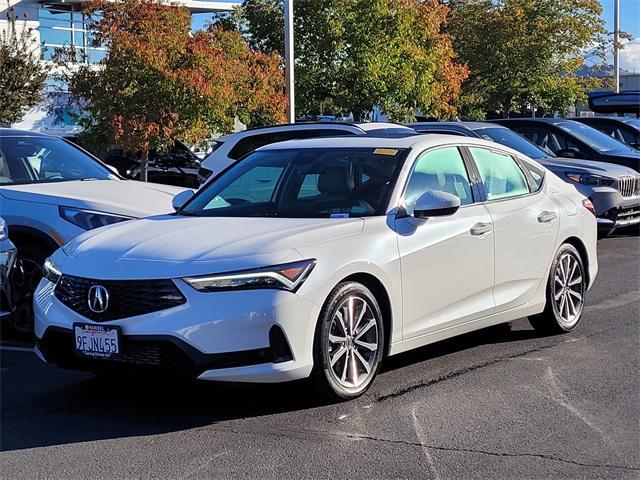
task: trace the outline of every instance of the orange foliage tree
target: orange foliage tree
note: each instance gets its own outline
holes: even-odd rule
[[[83,135],[85,143],[95,146],[117,144],[129,151],[140,152],[141,179],[146,181],[149,150],[167,151],[176,139],[192,142],[231,130],[236,118],[248,124],[264,124],[280,122],[285,119],[286,97],[284,93],[284,79],[278,55],[253,51],[239,33],[213,29],[190,34],[191,20],[187,9],[146,0],[126,0],[119,2],[97,0],[88,5],[87,12],[91,15],[90,26],[95,32],[95,42],[107,46],[108,54],[99,67],[83,66],[72,70],[67,83],[74,101],[82,105],[87,114],[81,121],[85,128]]]

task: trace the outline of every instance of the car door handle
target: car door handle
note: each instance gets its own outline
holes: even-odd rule
[[[552,222],[557,218],[557,214],[555,212],[549,211],[543,211],[538,215],[537,219],[539,223],[542,223],[547,224]]]
[[[492,224],[490,223],[479,222],[477,223],[471,227],[470,231],[471,235],[476,236],[481,236],[488,233],[492,231]]]

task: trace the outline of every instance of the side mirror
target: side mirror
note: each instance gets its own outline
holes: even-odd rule
[[[564,149],[561,149],[555,152],[556,157],[561,157],[578,159],[583,158],[583,156],[579,150],[575,148],[568,148]]]
[[[173,197],[172,201],[172,205],[175,211],[179,210],[183,206],[194,196],[195,192],[189,189],[179,193]]]
[[[428,191],[419,197],[415,204],[414,209],[413,216],[421,219],[438,216],[445,216],[454,214],[460,208],[460,198],[450,193],[441,191]]]

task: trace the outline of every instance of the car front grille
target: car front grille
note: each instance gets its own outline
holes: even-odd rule
[[[85,317],[97,322],[103,322],[146,314],[174,307],[185,303],[186,299],[171,280],[99,280],[63,275],[56,286],[53,294],[67,307]],[[89,308],[89,291],[91,287],[98,285],[104,287],[108,294],[107,309],[100,313],[95,312]]]
[[[617,182],[618,189],[623,197],[629,197],[640,196],[640,176],[627,175],[623,175],[618,178],[618,184]]]

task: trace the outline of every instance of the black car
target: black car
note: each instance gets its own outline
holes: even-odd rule
[[[197,172],[200,167],[200,159],[182,142],[176,141],[170,151],[164,154],[160,154],[154,151],[149,152],[148,177],[149,182],[192,188],[198,188]],[[100,159],[107,164],[116,167],[120,174],[128,178],[139,179],[140,167],[139,156],[124,152],[122,148],[115,147],[100,155]]]
[[[640,119],[628,117],[602,117],[577,117],[572,119],[596,129],[640,151]]]
[[[598,221],[598,228],[601,235],[609,234],[618,228],[640,224],[640,175],[627,167],[614,164],[575,158],[560,158],[548,153],[522,136],[507,128],[497,124],[486,122],[421,122],[408,125],[421,133],[437,133],[458,135],[485,139],[507,146],[535,160],[565,181],[574,185],[577,190],[592,201]]]
[[[640,152],[587,125],[565,118],[516,118],[492,120],[492,122],[498,123],[515,131],[539,146],[548,153],[561,157],[595,160],[623,165],[640,172]]]

